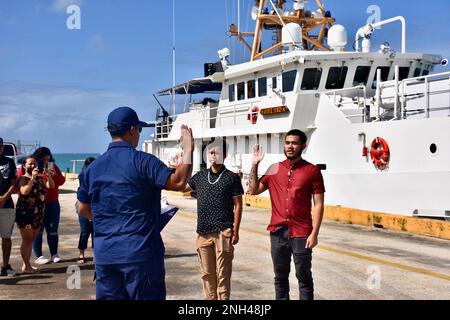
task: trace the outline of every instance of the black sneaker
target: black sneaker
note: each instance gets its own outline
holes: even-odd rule
[[[16,273],[9,264],[5,267],[1,266],[1,271],[0,276],[5,276],[12,277],[16,275]]]

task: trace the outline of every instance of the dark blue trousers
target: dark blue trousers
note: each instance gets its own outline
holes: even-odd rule
[[[94,236],[93,231],[94,233],[93,227],[93,223],[81,215],[79,214],[80,233],[78,248],[80,250],[84,250],[87,248],[88,244],[89,236],[91,236],[91,241],[92,247],[93,249],[94,241],[93,243]]]
[[[104,265],[95,264],[96,280],[96,296],[97,300],[166,300],[166,290],[164,277],[165,275],[164,268],[156,271],[152,270],[148,261],[143,263]]]

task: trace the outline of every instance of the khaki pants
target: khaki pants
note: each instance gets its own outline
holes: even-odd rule
[[[200,264],[200,268],[203,282],[204,293],[207,300],[229,300],[230,297],[232,266],[232,262],[234,254],[234,246],[231,244],[232,230],[229,228],[219,232],[203,235],[198,235],[197,240],[197,250]]]

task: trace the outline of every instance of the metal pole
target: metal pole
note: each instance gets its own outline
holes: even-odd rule
[[[366,104],[367,98],[366,87],[364,86],[361,88],[363,89],[364,101],[363,107],[364,107],[365,114],[364,123],[370,121],[370,109],[367,109]],[[369,111],[368,113],[367,115],[367,111]]]
[[[395,67],[395,91],[394,110],[394,119],[397,119],[398,117],[398,107],[399,93],[398,95],[399,87],[399,67],[397,64]]]
[[[376,73],[377,79],[377,91],[376,95],[377,99],[376,98],[377,104],[377,117],[378,121],[380,118],[380,114],[381,96],[381,69],[377,69],[377,75]]]
[[[405,88],[406,82],[404,81],[402,81],[401,90],[400,100],[401,106],[401,119],[406,119],[406,103],[405,92]]]
[[[398,16],[393,18],[381,21],[370,25],[370,24],[364,26],[358,29],[358,30],[355,37],[356,51],[359,51],[359,40],[360,32],[362,32],[364,27],[370,26],[374,29],[383,25],[391,23],[396,21],[400,21],[402,26],[402,48],[401,50],[403,54],[406,53],[406,22],[405,18],[401,16]]]
[[[428,77],[425,77],[425,87],[426,93],[425,91],[426,107],[426,117],[429,118],[430,114],[430,103],[429,90],[430,86],[429,84]]]
[[[238,35],[240,35],[240,0],[238,0]]]
[[[172,100],[172,111],[174,116],[176,112],[176,94],[175,90],[176,82],[176,49],[175,45],[176,41],[175,30],[175,0],[173,0],[173,49],[173,75]]]

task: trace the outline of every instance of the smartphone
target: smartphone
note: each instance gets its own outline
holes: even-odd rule
[[[49,172],[53,174],[55,171],[54,166],[54,162],[48,162],[48,166]]]
[[[39,175],[40,173],[41,175],[44,171],[45,163],[43,160],[38,160],[37,165]]]

